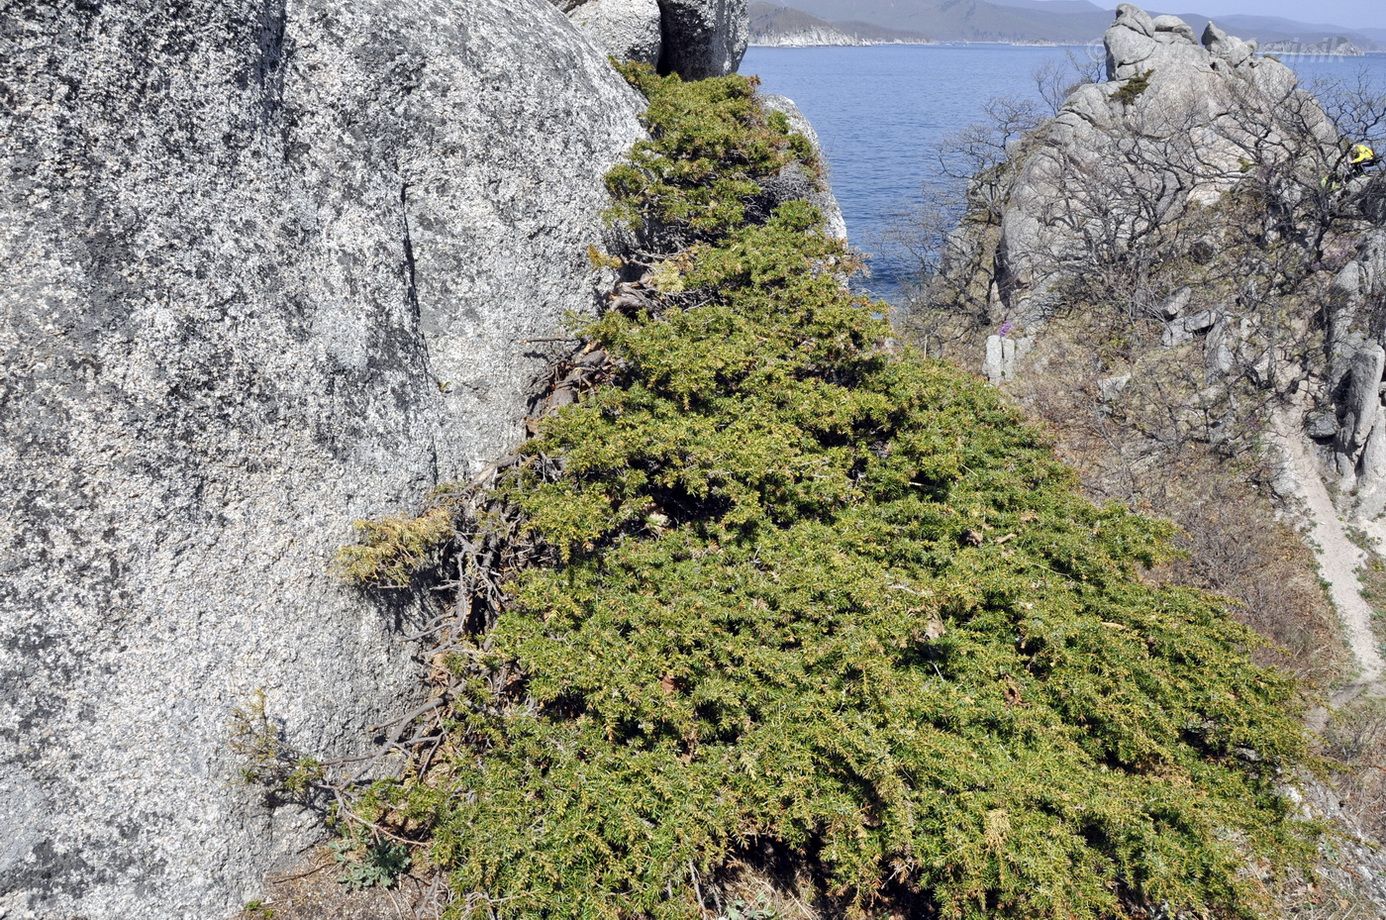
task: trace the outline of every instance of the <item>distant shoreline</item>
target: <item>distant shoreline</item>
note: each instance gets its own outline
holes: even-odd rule
[[[955,40],[941,41],[924,39],[912,40],[869,40],[863,39],[850,41],[780,41],[776,42],[752,41],[748,43],[748,47],[771,48],[851,47],[908,46],[922,46],[945,47],[970,46],[1083,48],[1095,43],[1034,41],[981,41]]]
[[[1047,41],[1042,40],[1026,41],[986,41],[958,40],[940,41],[923,39],[913,40],[878,40],[863,39],[847,41],[750,41],[748,47],[779,49],[794,49],[836,47],[846,48],[900,46],[946,47],[981,46],[1012,47],[1083,48],[1095,46],[1099,42]],[[1386,55],[1386,50],[1360,51],[1356,53],[1325,51],[1290,51],[1268,50],[1257,53],[1279,57],[1325,57],[1346,59]]]
[[[928,46],[937,45],[942,43],[926,40],[894,41],[863,40],[859,41],[794,41],[764,42],[750,41],[747,47],[793,49],[829,47],[871,47],[901,45],[922,46]]]

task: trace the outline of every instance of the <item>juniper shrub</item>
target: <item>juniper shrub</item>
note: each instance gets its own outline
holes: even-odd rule
[[[1282,866],[1312,849],[1277,785],[1306,756],[1296,687],[1249,659],[1253,635],[1233,622],[1217,596],[1143,579],[1144,569],[1171,556],[1169,525],[1085,500],[1049,442],[976,378],[883,344],[892,335],[882,307],[842,287],[854,260],[807,203],[789,202],[759,225],[746,218],[760,181],[806,150],[763,114],[751,81],[737,76],[688,84],[633,67],[626,74],[649,98],[649,139],[610,177],[618,219],[671,223],[691,242],[663,271],[678,281],[649,313],[607,313],[583,333],[622,362],[620,377],[549,419],[526,449],[561,462],[557,479],[523,467],[499,486],[554,554],[512,584],[513,602],[477,648],[470,694],[452,708],[450,756],[423,775],[375,786],[360,807],[426,840],[428,859],[449,874],[457,916],[684,920],[703,916],[722,869],[772,845],[810,877],[823,915],[1056,918],[1259,916],[1262,887],[1247,865]]]

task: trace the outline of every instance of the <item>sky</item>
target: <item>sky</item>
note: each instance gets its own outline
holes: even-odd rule
[[[1333,24],[1350,28],[1386,27],[1386,5],[1376,0],[1361,0],[1355,3],[1348,0],[1316,0],[1312,3],[1306,3],[1302,0],[1162,0],[1146,0],[1141,5],[1156,8],[1172,7],[1171,12],[1191,12],[1212,16],[1232,14],[1249,14],[1277,16],[1304,22]],[[1119,0],[1095,0],[1102,6],[1115,8]]]

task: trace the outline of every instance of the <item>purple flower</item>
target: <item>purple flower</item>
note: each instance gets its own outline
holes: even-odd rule
[[[1002,337],[1007,337],[1016,329],[1015,325],[1012,321],[1007,320],[999,327],[998,334]]]

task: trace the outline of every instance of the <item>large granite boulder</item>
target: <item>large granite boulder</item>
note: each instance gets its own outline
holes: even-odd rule
[[[1331,456],[1341,506],[1365,519],[1378,518],[1386,508],[1386,427],[1383,423],[1383,378],[1386,374],[1386,357],[1375,309],[1386,295],[1386,231],[1372,227],[1355,240],[1355,249],[1334,277],[1322,309],[1325,325],[1326,364],[1323,375],[1325,390],[1319,404],[1334,409],[1330,417],[1335,423]],[[1330,259],[1346,243],[1337,240],[1328,253]]]
[[[255,894],[266,870],[303,847],[313,831],[289,808],[269,809],[258,791],[241,785],[228,746],[229,711],[261,690],[292,744],[328,755],[352,753],[418,683],[407,640],[411,603],[383,607],[342,587],[328,570],[335,548],[351,538],[351,520],[415,506],[435,483],[462,475],[518,438],[542,340],[561,332],[564,313],[594,304],[586,245],[600,241],[604,173],[639,135],[639,98],[562,15],[543,0],[185,0],[179,3],[12,0],[0,28],[0,451],[0,916],[102,920],[216,919]]]
[[[619,59],[631,59],[656,65],[661,73],[676,73],[688,80],[727,75],[736,71],[746,50],[750,28],[747,0],[550,0],[554,5],[568,14],[592,39],[599,48]]]
[[[586,33],[600,49],[618,60],[633,60],[655,66],[659,64],[663,41],[659,0],[589,0],[571,9],[569,14],[574,24]]]
[[[660,69],[692,79],[724,75],[737,71],[749,41],[749,14],[746,0],[658,0],[662,13],[664,44]]]
[[[1342,383],[1343,397],[1343,418],[1339,434],[1339,448],[1341,453],[1352,457],[1364,446],[1376,423],[1381,402],[1379,393],[1386,368],[1386,351],[1380,344],[1372,344],[1359,351],[1351,362],[1349,371]]]

